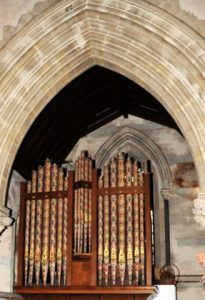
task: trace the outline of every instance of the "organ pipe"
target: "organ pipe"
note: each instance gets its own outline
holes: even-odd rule
[[[130,193],[126,195],[126,214],[127,218],[126,227],[126,243],[127,245],[126,254],[127,262],[126,260],[127,267],[128,281],[128,285],[132,285],[133,271],[133,238],[134,240],[133,233],[133,212],[132,193],[131,195]],[[132,184],[132,163],[130,157],[128,157],[125,164],[126,174],[125,178],[126,182],[126,186],[130,187]]]
[[[102,285],[103,275],[103,221],[104,223],[103,214],[103,197],[101,194],[98,198],[98,277],[99,285]],[[100,176],[98,180],[98,187],[101,188],[103,187],[103,183],[102,176]]]
[[[24,256],[24,284],[26,285],[28,281],[28,274],[29,256],[29,249],[30,231],[30,226],[31,208],[31,202],[32,201],[28,200],[26,202],[26,213],[25,230],[25,239]],[[27,193],[31,194],[31,183],[32,182],[28,181],[27,186]]]
[[[67,259],[68,241],[68,202],[68,198],[66,197],[64,197],[63,202],[63,232],[62,251],[62,264],[63,278],[63,282],[64,286],[66,284],[67,270],[67,266],[68,264]],[[64,191],[68,191],[68,177],[65,177],[63,187],[64,187]],[[60,273],[59,275],[59,279],[58,283],[60,286]]]

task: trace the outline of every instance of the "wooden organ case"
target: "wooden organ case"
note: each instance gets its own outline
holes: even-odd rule
[[[21,184],[21,195],[19,227],[17,281],[15,291],[20,294],[26,299],[43,298],[56,299],[115,300],[119,299],[126,300],[139,300],[146,299],[155,290],[152,286],[152,244],[150,194],[150,174],[137,162],[125,154],[118,154],[116,158],[111,159],[109,164],[100,171],[94,168],[94,163],[86,151],[82,151],[80,156],[75,162],[75,170],[66,172],[63,168],[56,165],[47,159],[44,166],[39,166],[37,171],[32,171],[32,180]]]

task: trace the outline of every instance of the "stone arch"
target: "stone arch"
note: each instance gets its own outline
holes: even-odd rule
[[[132,127],[126,126],[118,131],[103,144],[97,152],[94,159],[95,159],[98,168],[102,168],[106,163],[108,163],[110,158],[114,156],[118,152],[123,151],[127,151],[135,158],[137,152],[137,158],[142,159],[150,159],[153,163],[152,165],[158,175],[159,179],[162,184],[162,188],[166,189],[170,188],[171,182],[171,172],[166,158],[159,147],[144,133]]]
[[[1,138],[0,157],[0,174],[1,212],[6,215],[4,208],[6,196],[6,191],[9,175],[15,156],[23,138],[38,114],[54,96],[61,89],[73,79],[92,66],[97,64],[122,74],[141,85],[158,99],[176,121],[190,146],[198,174],[200,185],[199,197],[205,198],[205,129],[203,124],[205,116],[205,95],[204,86],[205,44],[199,35],[177,19],[151,4],[139,0],[136,4],[130,0],[99,1],[95,3],[91,0],[82,0],[68,1],[61,0],[24,27],[0,52],[0,91],[1,95],[0,118],[0,134]]]

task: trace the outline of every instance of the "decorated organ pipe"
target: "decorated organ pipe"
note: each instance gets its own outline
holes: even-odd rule
[[[65,222],[63,215],[63,198],[61,197],[57,199],[57,244],[56,253],[57,273],[57,284],[60,285],[61,281],[61,277],[63,261],[63,228],[64,230],[63,222]],[[56,182],[57,180],[56,188],[60,191],[62,192],[63,190],[63,169],[61,168],[59,168],[56,173],[57,178]]]
[[[89,207],[89,198],[88,189],[85,185],[84,192],[84,210],[83,227],[83,241],[84,239],[83,247],[83,253],[85,253],[87,252],[88,244],[89,244],[88,239],[88,231]],[[87,157],[85,157],[84,164],[84,178],[85,182],[88,182],[89,178],[88,170],[89,166],[89,162]]]
[[[42,275],[43,285],[46,285],[48,272],[48,268],[50,255],[49,254],[50,250],[49,246],[50,228],[50,214],[51,200],[46,196],[45,200],[44,198],[43,209],[43,223],[42,242]],[[51,164],[50,160],[47,159],[45,163],[45,172],[44,187],[44,191],[46,192],[50,192],[50,188],[51,168]]]
[[[103,273],[103,227],[104,229],[103,224],[104,220],[103,215],[103,196],[101,195],[99,195],[98,199],[98,203],[97,208],[98,206],[98,232],[97,230],[98,236],[98,257],[97,261],[98,265],[98,279],[99,285],[102,285]],[[102,176],[100,176],[98,180],[98,187],[100,188],[104,187],[103,186]]]
[[[30,229],[29,248],[29,272],[28,283],[31,284],[32,284],[33,279],[34,267],[34,258],[35,240],[35,225],[36,208],[36,204],[35,200],[32,199],[31,201],[31,205],[30,224]],[[38,172],[34,171],[32,173],[32,182],[31,189],[32,193],[34,193],[36,192],[37,184],[37,173]]]
[[[118,267],[120,279],[120,284],[123,285],[125,284],[125,264],[126,266],[125,259],[125,194],[119,194],[118,197]],[[118,187],[124,187],[125,185],[124,178],[125,180],[125,165],[124,158],[123,154],[119,154],[118,157]]]
[[[127,244],[126,251],[126,260],[128,281],[128,285],[132,285],[133,271],[133,242],[134,238],[133,229],[133,205],[132,194],[128,193],[130,194],[126,194],[126,214],[127,218],[126,227],[126,246]],[[125,178],[126,184],[129,188],[132,184],[132,163],[130,157],[128,157],[125,164]]]
[[[88,253],[91,253],[92,249],[92,190],[90,185],[87,186],[89,186],[88,191]],[[92,180],[92,172],[93,162],[91,158],[89,158],[88,163],[88,180],[91,184]]]
[[[41,199],[37,199],[36,210],[36,230],[35,249],[35,280],[37,285],[39,285],[40,275],[41,262],[41,258],[42,250],[41,252],[42,244],[42,238],[41,240],[42,232],[42,216],[43,204],[43,200]],[[41,166],[39,166],[37,176],[38,174],[38,182],[37,189],[38,193],[42,193],[43,191],[43,186],[44,168]]]
[[[30,231],[30,227],[31,209],[31,201],[29,198],[26,202],[26,208],[25,225],[25,237],[24,254],[24,284],[27,285],[28,281],[28,275],[29,259],[29,255]],[[27,186],[27,193],[31,194],[31,183],[32,182],[28,181]]]
[[[49,257],[49,261],[50,277],[51,285],[54,285],[54,281],[56,262],[56,255],[57,235],[56,237],[57,229],[57,199],[53,197],[51,200],[50,209],[50,236],[49,240],[50,244],[49,246],[50,250]],[[55,164],[53,164],[51,168],[51,191],[56,192],[57,188],[57,180],[58,172],[57,165]]]
[[[140,235],[140,250],[141,274],[141,281],[144,286],[145,283],[145,240],[144,221],[144,217],[145,219],[144,212],[144,195],[145,194],[141,193],[139,195],[139,219],[140,229],[139,227]],[[142,186],[143,186],[144,182],[143,174],[141,171],[137,174],[139,174],[139,185]]]
[[[110,252],[109,233],[110,233],[109,228],[109,196],[105,195],[104,197],[103,210],[103,229],[104,227],[103,234],[103,239],[104,243],[103,250],[103,262],[104,260],[103,266],[103,270],[105,282],[106,285],[108,285],[109,271],[110,259],[109,261],[110,256]],[[104,187],[108,187],[109,185],[109,170],[106,166],[104,169]]]
[[[60,261],[62,261],[63,280],[63,284],[65,285],[66,284],[67,270],[67,266],[68,264],[67,259],[68,241],[68,199],[69,198],[65,197],[63,199],[63,232],[62,243],[62,255]],[[65,193],[67,190],[68,192],[68,177],[66,177],[62,180],[64,180],[64,184],[63,185]],[[60,285],[60,279],[61,275],[59,272],[58,277],[58,285]]]
[[[140,253],[139,234],[139,203],[138,194],[134,192],[133,199],[134,218],[134,237],[133,235],[134,241],[134,269],[135,281],[137,285],[139,281],[140,260]],[[137,187],[138,185],[138,166],[136,160],[133,164],[133,185]]]

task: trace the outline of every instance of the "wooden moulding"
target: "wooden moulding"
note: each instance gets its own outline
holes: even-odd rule
[[[96,286],[90,287],[92,286],[86,287],[81,286],[71,287],[55,287],[57,286],[49,287],[39,287],[35,286],[35,288],[31,287],[24,287],[16,286],[15,288],[15,292],[23,295],[24,294],[62,294],[66,295],[79,294],[86,294],[101,295],[105,294],[114,295],[150,295],[155,292],[156,292],[156,288],[154,286],[126,287],[128,286],[118,287],[100,287]]]
[[[127,187],[128,186],[124,187],[115,187],[101,188],[97,188],[97,192],[95,193],[98,195],[102,195],[102,196],[106,195],[110,195],[129,194],[134,194],[143,193],[145,190],[144,186],[131,186]]]
[[[50,192],[43,192],[29,193],[25,193],[24,198],[25,196],[25,200],[31,200],[44,199],[61,198],[67,197],[68,192],[66,191],[58,191],[52,192],[52,191]]]

